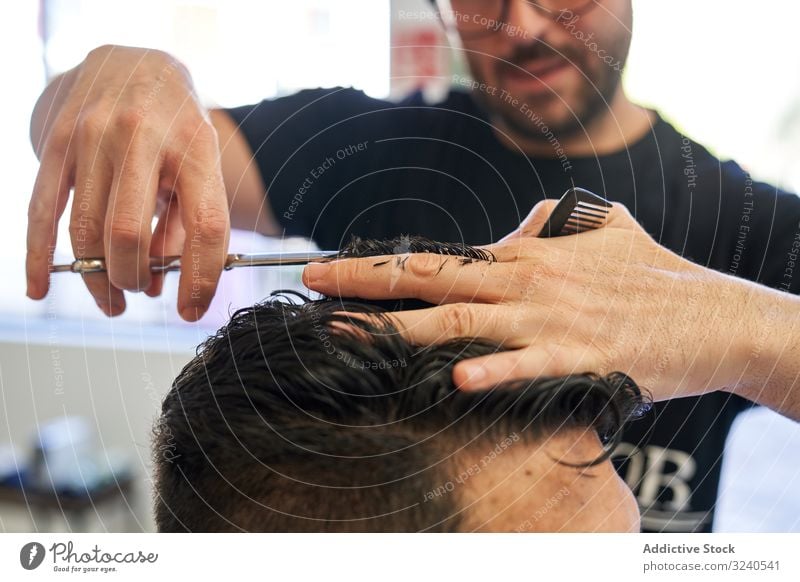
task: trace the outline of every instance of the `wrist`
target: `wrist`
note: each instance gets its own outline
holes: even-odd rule
[[[777,409],[783,408],[780,401],[770,402],[767,396],[781,394],[789,396],[791,390],[798,390],[795,385],[800,365],[800,297],[752,284],[749,291],[749,297],[742,312],[747,314],[747,323],[739,340],[744,366],[741,376],[731,387],[729,391],[755,402],[766,404]]]

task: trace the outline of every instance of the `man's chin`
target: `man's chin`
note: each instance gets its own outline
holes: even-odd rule
[[[529,139],[546,142],[551,141],[553,136],[566,137],[581,131],[581,122],[562,102],[556,103],[551,102],[538,105],[533,101],[524,101],[525,105],[517,109],[503,108],[502,112],[498,112],[505,125],[514,132]]]

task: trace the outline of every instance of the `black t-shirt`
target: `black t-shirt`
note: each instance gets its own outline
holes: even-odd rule
[[[418,93],[397,104],[373,99],[352,89],[305,90],[295,95],[229,110],[251,145],[267,189],[270,206],[287,234],[311,237],[322,249],[336,249],[352,235],[381,238],[416,233],[438,240],[474,244],[492,243],[514,229],[540,199],[558,197],[574,183],[627,206],[643,227],[663,245],[697,263],[793,293],[800,293],[800,276],[793,277],[791,254],[796,253],[800,232],[800,197],[752,180],[735,162],[722,162],[659,118],[649,134],[616,154],[582,158],[533,158],[505,146],[496,137],[486,115],[467,93],[452,91],[444,102],[429,106]],[[678,399],[656,405],[650,415],[627,428],[617,467],[640,501],[644,531],[711,531],[725,440],[735,416],[751,403],[719,391],[702,397]]]

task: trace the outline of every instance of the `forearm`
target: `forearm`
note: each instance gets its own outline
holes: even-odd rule
[[[748,313],[750,319],[747,337],[742,338],[749,351],[749,359],[742,379],[732,391],[747,399],[770,408],[794,420],[800,420],[800,297],[759,287],[751,291]]]
[[[31,116],[30,129],[30,139],[36,155],[40,157],[46,136],[49,134],[52,122],[56,118],[56,114],[64,103],[77,75],[77,68],[74,68],[54,78],[47,86],[40,96],[35,105]]]
[[[266,189],[258,167],[253,158],[254,154],[244,135],[239,129],[236,123],[226,111],[220,109],[210,110],[210,119],[217,132],[220,146],[221,164],[229,205],[232,228],[258,232],[268,236],[280,236],[281,229],[268,201],[265,203]]]

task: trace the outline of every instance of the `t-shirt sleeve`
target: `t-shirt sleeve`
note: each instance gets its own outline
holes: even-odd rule
[[[735,266],[741,259],[743,274],[746,278],[777,289],[800,295],[800,196],[780,189],[765,183],[752,180],[739,166],[731,162],[727,162],[723,171],[724,181],[739,176],[737,182],[743,183],[740,197],[741,205],[738,218],[739,226],[735,243],[732,251],[731,264]]]
[[[289,96],[265,100],[255,104],[227,109],[250,145],[266,189],[269,204],[287,236],[312,236],[319,211],[325,203],[326,184],[340,182],[335,177],[340,168],[330,162],[340,150],[358,142],[368,129],[368,121],[363,114],[388,106],[387,102],[371,98],[357,90],[339,87],[332,89],[308,89]]]
[[[706,182],[703,189],[698,188],[690,215],[692,237],[690,241],[695,255],[688,258],[728,274],[793,294],[800,294],[800,196],[754,179],[735,162],[719,160],[699,148],[697,176]]]

